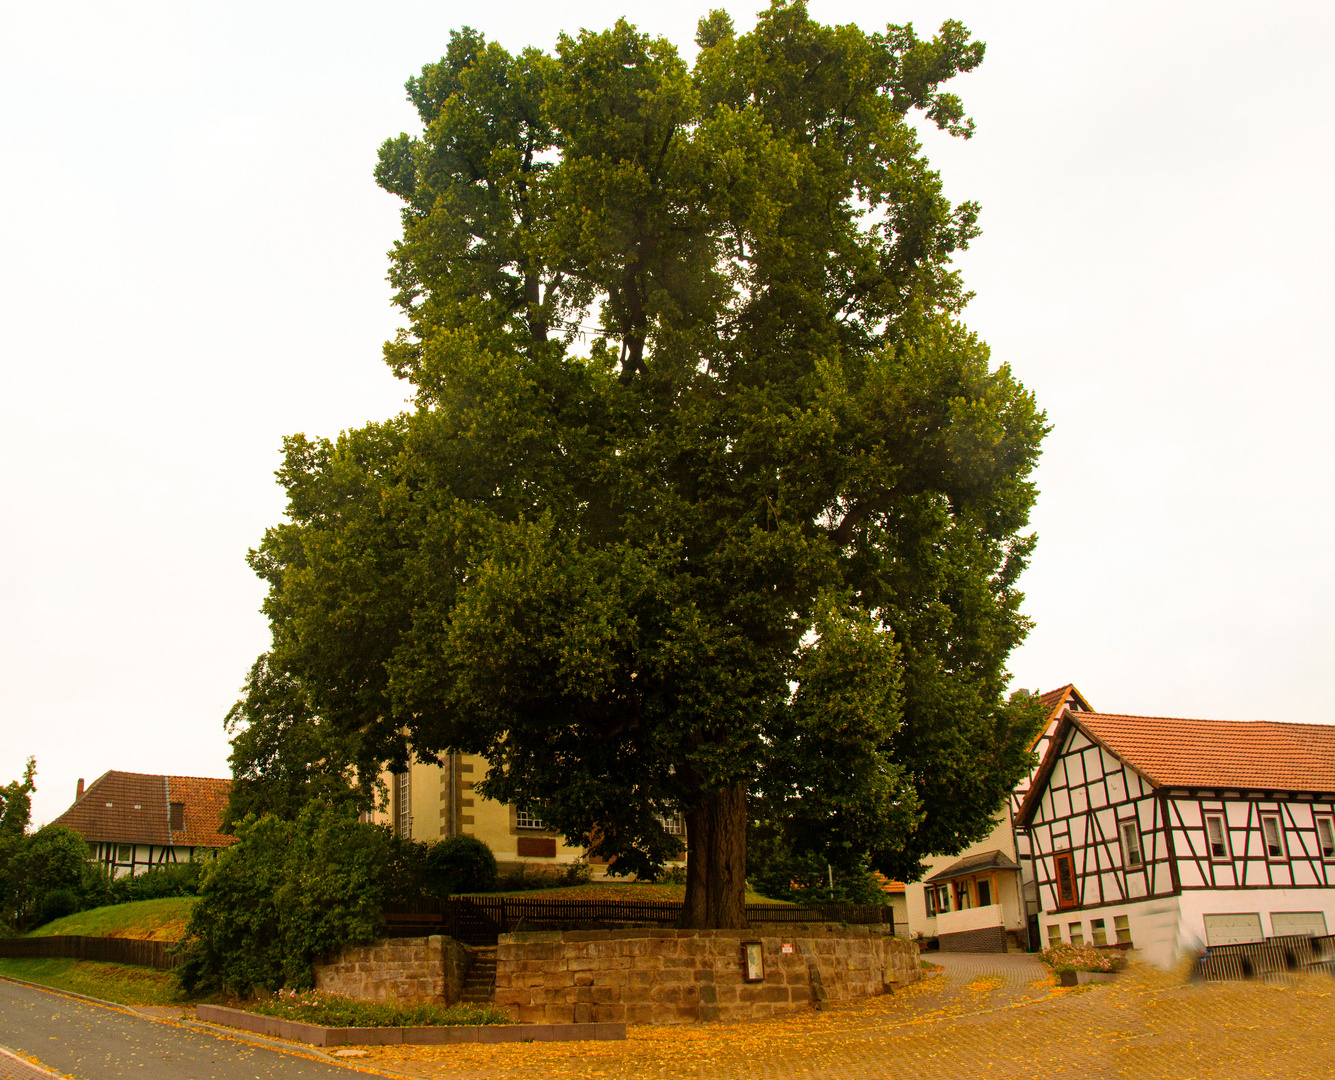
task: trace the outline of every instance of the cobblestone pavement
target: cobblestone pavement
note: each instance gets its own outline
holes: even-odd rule
[[[1113,983],[1062,990],[1029,956],[930,955],[945,970],[891,996],[763,1022],[677,1027],[632,1027],[627,1042],[478,1046],[371,1048],[359,1064],[414,1077],[502,1080],[604,1077],[632,1080],[780,1080],[870,1080],[990,1076],[1060,1080],[1251,1080],[1266,1077],[1319,1080],[1335,1079],[1335,980],[1317,976],[1280,983],[1191,984],[1182,977],[1136,964]]]

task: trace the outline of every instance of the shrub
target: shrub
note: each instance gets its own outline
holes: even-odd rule
[[[80,898],[73,888],[62,888],[49,891],[42,896],[38,906],[35,925],[41,925],[72,914],[80,909]]]
[[[8,851],[8,892],[17,923],[24,929],[30,929],[48,920],[44,911],[62,909],[70,904],[67,894],[74,897],[74,906],[61,914],[67,914],[79,909],[78,892],[83,881],[89,853],[87,844],[77,832],[64,826],[47,825],[35,833],[9,838]],[[48,897],[60,893],[60,898],[52,898],[48,906]]]
[[[1039,954],[1042,961],[1056,971],[1116,972],[1126,967],[1127,961],[1123,953],[1117,950],[1105,949],[1082,945],[1078,946],[1063,942],[1056,942]]]
[[[348,808],[315,802],[304,807],[295,823],[281,820],[270,814],[244,820],[237,828],[238,842],[225,850],[205,870],[181,949],[183,960],[177,972],[186,991],[227,990],[239,994],[288,986],[304,989],[313,985],[312,960],[345,944],[373,940],[381,931],[385,873],[391,851],[391,838],[384,828],[359,823]]]
[[[110,885],[111,903],[122,903],[153,899],[197,895],[204,867],[202,863],[191,862],[155,866],[141,874],[121,877]]]
[[[560,876],[560,884],[564,886],[577,886],[586,884],[592,879],[592,868],[585,857],[580,857],[565,867]]]
[[[666,884],[681,885],[686,885],[687,872],[685,865],[672,865],[664,868],[657,877],[656,881]]]
[[[425,855],[426,873],[426,891],[432,895],[447,896],[453,894],[495,891],[498,881],[498,869],[494,855],[486,843],[474,836],[456,835],[430,845]]]
[[[447,1008],[433,1005],[403,1005],[396,1003],[369,1002],[313,991],[301,993],[282,991],[274,995],[240,1006],[248,1011],[278,1018],[331,1027],[376,1027],[509,1024],[513,1022],[507,1013],[491,1005],[462,1003]]]

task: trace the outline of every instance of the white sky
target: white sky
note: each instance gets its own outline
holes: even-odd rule
[[[272,477],[284,433],[331,434],[398,411],[408,394],[380,361],[380,343],[394,331],[384,255],[398,232],[397,203],[370,179],[378,144],[415,123],[401,85],[466,22],[510,48],[553,46],[558,31],[606,27],[620,14],[688,49],[701,8],[645,2],[451,3],[7,3],[0,43],[0,478],[0,783],[17,776],[28,753],[39,758],[35,822],[51,820],[72,801],[76,781],[113,769],[226,776],[224,715],[268,633],[244,553],[281,514],[283,498]],[[984,233],[960,262],[976,296],[966,318],[1037,395],[1055,425],[1039,472],[1038,555],[1024,582],[1036,630],[1012,664],[1019,687],[1076,682],[1097,709],[1232,719],[1331,720],[1332,618],[1332,310],[1335,168],[1335,6],[1328,3],[954,3],[829,0],[811,5],[816,18],[870,28],[912,20],[923,33],[954,15],[989,45],[985,65],[956,84],[980,130],[970,143],[927,138],[952,198],[980,200]],[[760,4],[729,9],[744,30]]]

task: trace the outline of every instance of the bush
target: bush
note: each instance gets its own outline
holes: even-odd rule
[[[587,884],[592,878],[592,868],[588,862],[587,858],[581,857],[565,867],[560,876],[560,885],[571,887]]]
[[[80,898],[73,888],[62,888],[47,892],[40,898],[35,925],[41,925],[72,914],[80,909]]]
[[[685,865],[672,865],[664,868],[655,880],[660,883],[678,885],[686,885],[687,871]]]
[[[457,835],[442,840],[429,846],[425,857],[426,867],[427,891],[431,894],[443,897],[454,894],[495,891],[498,880],[498,869],[494,855],[486,843],[474,836]]]
[[[388,830],[358,822],[349,808],[316,802],[306,805],[295,822],[285,822],[269,814],[244,820],[237,828],[238,842],[225,850],[205,871],[181,948],[182,962],[176,971],[186,991],[225,990],[244,995],[255,989],[308,988],[313,984],[312,960],[345,944],[374,940],[381,931],[385,880],[393,845]]]
[[[1122,951],[1082,945],[1078,946],[1063,942],[1057,942],[1041,952],[1040,959],[1056,971],[1116,972],[1124,969],[1128,963]]]
[[[165,864],[153,867],[141,874],[132,876],[128,875],[115,880],[110,887],[111,898],[109,902],[117,904],[143,900],[198,895],[204,864],[192,862],[188,863]]]
[[[48,908],[48,898],[59,892],[63,895],[50,901],[50,911],[68,906],[67,892],[74,897],[74,906],[61,914],[68,914],[79,909],[79,890],[84,881],[89,853],[87,844],[77,832],[64,826],[48,825],[32,834],[10,838],[7,859],[8,892],[17,924],[26,931],[49,920],[43,915]]]
[[[432,1005],[402,1005],[395,1003],[368,1002],[314,991],[302,993],[285,991],[242,1006],[248,1011],[283,1019],[330,1027],[377,1027],[508,1024],[513,1022],[507,1012],[490,1005],[462,1003],[446,1008]]]

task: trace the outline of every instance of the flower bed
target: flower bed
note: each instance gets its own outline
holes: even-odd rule
[[[1058,972],[1067,971],[1109,973],[1120,971],[1126,967],[1126,958],[1120,951],[1066,943],[1055,943],[1040,954],[1041,960]]]
[[[506,1012],[493,1006],[463,1003],[448,1007],[429,1005],[406,1005],[362,1001],[315,991],[279,991],[276,995],[237,1005],[246,1011],[285,1020],[328,1027],[411,1027],[499,1025],[514,1022]]]

